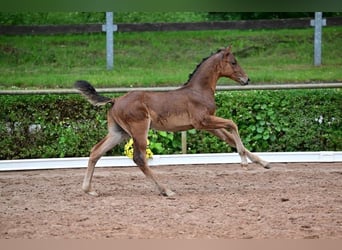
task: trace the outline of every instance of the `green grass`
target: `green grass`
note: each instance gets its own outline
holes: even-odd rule
[[[111,71],[106,70],[105,34],[66,35],[52,36],[0,36],[0,89],[21,88],[71,88],[74,81],[78,79],[84,79],[102,87],[139,86],[168,86],[179,85],[187,81],[189,75],[200,61],[219,48],[232,44],[233,50],[241,65],[249,75],[254,84],[271,83],[302,82],[329,82],[342,81],[342,27],[323,27],[322,66],[318,67],[313,66],[313,28],[305,29],[248,31],[228,31],[151,32],[135,33],[115,33],[115,69]],[[234,84],[231,80],[221,79],[219,84]]]

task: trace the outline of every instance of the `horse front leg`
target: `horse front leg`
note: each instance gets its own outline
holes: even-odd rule
[[[225,141],[232,146],[236,148],[241,158],[241,164],[243,168],[247,168],[248,162],[247,157],[253,162],[259,163],[261,165],[266,168],[270,167],[269,166],[269,162],[263,160],[259,157],[249,151],[245,148],[239,135],[238,128],[236,124],[231,120],[218,117],[214,116],[210,116],[200,122],[201,128],[206,130],[212,133],[220,138]],[[230,130],[229,133],[226,129]]]
[[[156,177],[153,173],[150,167],[148,166],[145,154],[146,150],[139,150],[139,152],[135,146],[133,155],[134,153],[133,159],[134,161],[142,172],[143,172],[145,176],[155,184],[161,195],[166,196],[173,196],[175,193],[169,189],[159,183]]]
[[[139,168],[149,180],[150,180],[155,184],[161,195],[166,196],[171,196],[175,194],[174,192],[159,183],[159,182],[149,166],[146,158],[147,138],[147,133],[148,129],[147,128],[145,132],[142,128],[146,126],[145,124],[141,124],[140,129],[135,129],[131,130],[134,143],[133,146],[133,160]],[[133,126],[131,123],[131,128],[133,128]]]
[[[208,132],[209,132],[221,139],[227,143],[231,146],[235,148],[236,148],[236,145],[234,140],[232,134],[225,129],[217,129],[215,130],[208,130]],[[246,154],[249,159],[254,163],[260,164],[262,166],[267,169],[271,168],[270,167],[270,163],[269,162],[262,159],[258,156],[249,151],[248,149],[244,148]]]

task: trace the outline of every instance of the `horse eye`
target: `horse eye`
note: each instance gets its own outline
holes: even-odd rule
[[[236,61],[232,61],[231,63],[233,66],[237,65],[237,62]]]

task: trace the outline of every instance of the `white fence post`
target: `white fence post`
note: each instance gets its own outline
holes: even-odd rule
[[[114,25],[113,22],[113,12],[106,12],[106,24],[102,26],[102,31],[105,31],[106,33],[106,52],[107,64],[107,68],[108,70],[112,70],[114,67],[114,37],[113,32],[117,31],[117,25]]]
[[[311,20],[311,26],[314,26],[315,30],[314,39],[314,65],[316,66],[320,66],[321,64],[321,56],[322,36],[322,26],[326,26],[326,19],[322,19],[322,12],[315,12],[315,19],[313,20]]]

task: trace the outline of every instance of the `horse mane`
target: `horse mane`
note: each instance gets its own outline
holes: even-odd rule
[[[186,83],[183,84],[186,85],[190,82],[190,81],[192,77],[196,72],[198,69],[203,63],[205,61],[212,56],[222,51],[224,49],[218,49],[216,52],[212,53],[207,57],[203,58],[201,62],[198,64],[197,65],[193,72],[189,74],[188,79]]]

